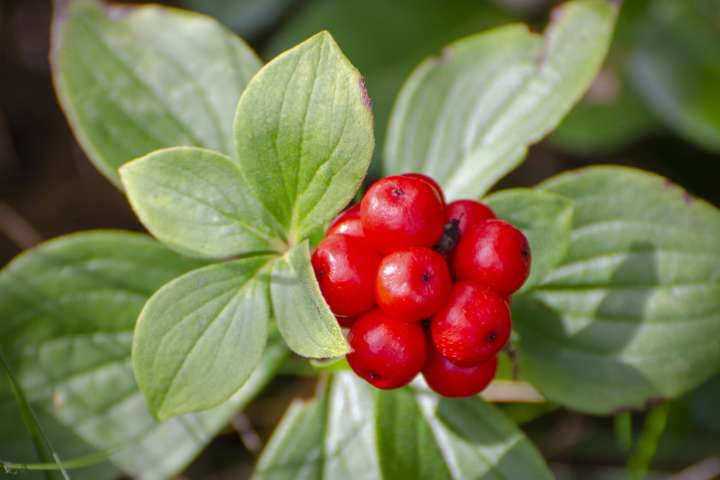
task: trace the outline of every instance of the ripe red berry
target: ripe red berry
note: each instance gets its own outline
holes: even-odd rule
[[[334,224],[328,231],[326,235],[340,234],[345,235],[357,237],[364,238],[364,234],[362,228],[362,223],[360,217],[356,218],[347,218],[340,221]]]
[[[492,288],[502,295],[507,297],[520,288],[529,275],[531,260],[531,254],[527,239],[517,228],[502,220],[494,219],[485,221],[467,231],[460,239],[452,259],[453,272],[458,279],[476,282]]]
[[[447,205],[446,210],[446,222],[457,221],[458,232],[461,237],[467,231],[469,227],[474,227],[482,221],[495,218],[493,211],[485,205],[479,202],[472,200],[456,200]]]
[[[385,313],[396,318],[407,321],[418,321],[429,317],[442,307],[450,291],[452,282],[447,264],[441,255],[425,247],[414,247],[397,251],[384,257],[378,270],[376,285],[376,298],[379,306]]]
[[[326,234],[326,236],[334,234],[341,234],[359,237],[364,237],[360,215],[360,204],[357,203],[340,214],[332,221]]]
[[[342,212],[330,223],[329,230],[333,228],[340,223],[346,220],[360,218],[360,203],[356,203]]]
[[[402,175],[403,176],[420,180],[425,182],[432,186],[438,196],[440,197],[444,205],[445,201],[444,193],[441,186],[432,178],[426,175],[419,173],[407,173]]]
[[[466,282],[459,282],[454,285],[446,304],[432,319],[430,323],[432,340],[438,352],[457,365],[466,367],[475,366],[494,355],[506,344],[511,332],[511,314],[506,300],[487,287]]]
[[[493,356],[477,365],[468,367],[461,367],[454,364],[430,346],[428,350],[428,357],[422,372],[427,384],[436,392],[447,397],[465,397],[475,395],[482,391],[491,381],[495,375],[497,367],[497,356]]]
[[[427,354],[426,339],[422,327],[418,324],[401,321],[388,316],[379,309],[374,309],[358,319],[351,329],[348,338],[349,343],[353,351],[347,355],[348,363],[356,373],[377,388],[386,389],[398,388],[410,382],[420,371],[425,363]]]
[[[313,253],[311,259],[314,271],[323,295],[331,309],[336,315],[345,316],[353,316],[368,310],[375,304],[375,280],[381,256],[364,239],[345,235],[330,235],[322,240]]]
[[[357,316],[347,316],[335,315],[337,321],[340,326],[344,328],[351,328],[358,318]]]
[[[435,192],[433,187],[424,181],[404,176],[392,176],[381,179],[370,187],[361,202],[361,215],[363,231],[368,241],[377,249],[385,253],[413,246],[432,246],[442,234],[445,221],[444,207],[442,201]]]

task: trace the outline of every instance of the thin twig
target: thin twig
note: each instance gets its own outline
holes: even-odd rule
[[[520,381],[494,380],[490,384],[481,394],[482,398],[488,401],[498,403],[542,403],[546,401],[544,397],[531,385],[528,383]]]
[[[248,451],[255,455],[259,454],[262,449],[262,442],[259,436],[253,427],[249,419],[244,414],[239,413],[232,419],[231,424],[239,436],[241,441]]]
[[[2,232],[19,247],[24,250],[32,247],[43,241],[43,237],[40,234],[26,219],[10,206],[4,202],[0,201],[0,231]]]
[[[720,476],[720,457],[713,456],[705,459],[684,469],[675,475],[669,478],[669,480],[709,480],[717,478]]]

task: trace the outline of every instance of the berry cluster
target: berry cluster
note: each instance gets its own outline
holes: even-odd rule
[[[346,359],[357,374],[378,388],[389,389],[406,385],[421,371],[430,387],[440,394],[453,397],[474,395],[484,389],[495,375],[498,353],[508,340],[511,332],[509,298],[526,280],[530,267],[530,250],[525,236],[511,224],[498,219],[487,206],[473,200],[459,200],[446,205],[443,192],[434,180],[423,174],[410,174],[383,178],[372,185],[361,201],[338,216],[312,255],[312,264],[323,295],[342,327],[349,328],[348,340],[352,349]]]

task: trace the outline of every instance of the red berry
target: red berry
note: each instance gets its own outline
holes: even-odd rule
[[[466,367],[475,366],[494,355],[506,344],[511,332],[511,314],[506,300],[487,287],[466,282],[459,282],[453,286],[447,303],[432,319],[430,323],[432,340],[437,350],[444,356],[457,365]]]
[[[531,255],[528,241],[521,231],[510,224],[501,220],[494,219],[485,221],[467,231],[460,239],[452,259],[453,272],[458,279],[476,282],[491,287],[503,296],[508,296],[520,288],[529,275],[531,260]]]
[[[456,200],[447,205],[446,210],[446,222],[457,221],[459,235],[461,236],[467,231],[469,227],[474,227],[482,221],[495,218],[493,211],[485,205],[479,202],[472,200]]]
[[[442,234],[445,221],[444,207],[442,201],[427,182],[404,176],[392,176],[381,179],[370,187],[361,202],[361,216],[363,230],[368,241],[377,249],[385,253],[389,253],[404,248],[416,246],[432,246]]]
[[[360,218],[360,205],[361,204],[357,203],[342,212],[330,223],[329,230],[332,229],[341,222],[346,220]]]
[[[410,382],[420,371],[425,363],[427,354],[426,339],[422,327],[418,324],[401,321],[388,316],[379,309],[374,309],[358,319],[351,329],[348,338],[349,343],[353,351],[347,355],[348,363],[356,373],[377,388],[386,389],[398,388]]]
[[[340,326],[344,328],[351,328],[358,318],[357,316],[347,316],[335,315],[337,321]]]
[[[328,231],[326,235],[340,234],[357,237],[364,238],[364,234],[362,228],[362,223],[360,217],[354,218],[345,218],[334,224]]]
[[[394,252],[384,257],[378,270],[376,285],[376,297],[379,307],[389,315],[407,321],[418,321],[429,317],[442,307],[450,291],[452,282],[447,264],[441,255],[425,247],[414,247]]]
[[[441,186],[432,178],[426,175],[419,173],[407,173],[402,175],[403,176],[420,180],[425,182],[432,186],[436,193],[443,202],[444,205],[445,199],[444,193]]]
[[[428,350],[428,357],[422,372],[427,384],[436,392],[447,397],[465,397],[478,394],[488,385],[495,375],[497,367],[497,356],[493,356],[477,365],[468,367],[461,367],[454,364],[430,346]]]
[[[312,265],[322,293],[334,314],[342,316],[353,316],[368,310],[375,304],[375,280],[381,256],[364,239],[345,235],[332,235],[323,239],[312,254]]]

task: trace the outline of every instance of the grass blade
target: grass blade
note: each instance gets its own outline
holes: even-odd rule
[[[5,372],[7,378],[13,393],[20,409],[22,419],[31,436],[38,457],[42,462],[49,463],[52,458],[64,480],[70,480],[70,477],[63,466],[57,453],[52,447],[49,440],[43,431],[41,426],[20,385],[15,378],[1,350],[0,351],[0,365]],[[46,471],[47,478],[53,478],[52,473]]]

